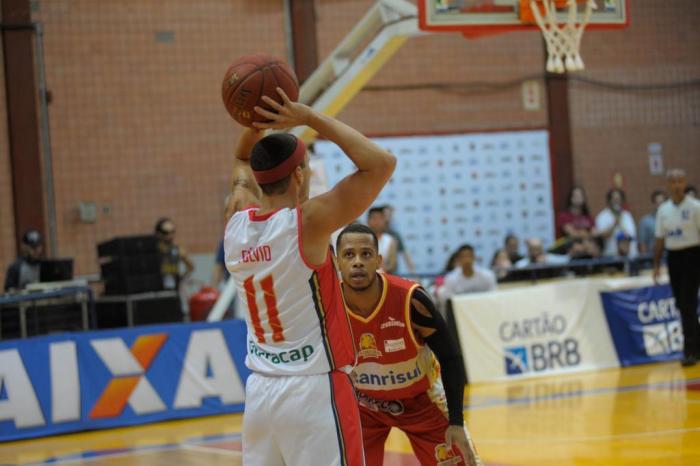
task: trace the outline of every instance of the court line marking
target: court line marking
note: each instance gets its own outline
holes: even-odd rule
[[[588,436],[564,438],[522,438],[520,439],[511,437],[502,439],[492,439],[492,440],[480,438],[478,442],[480,444],[531,443],[570,443],[594,441],[603,441],[636,438],[664,435],[673,435],[694,432],[700,432],[700,427],[691,427],[693,428],[675,429],[618,434],[592,436]]]
[[[179,449],[182,444],[167,444],[165,445],[127,449],[118,452],[101,454],[99,451],[95,452],[83,452],[79,454],[73,454],[68,457],[53,457],[41,462],[31,463],[17,463],[18,465],[27,466],[37,466],[61,464],[86,463],[91,461],[112,458],[117,458],[127,456],[138,456],[165,451]]]
[[[623,393],[637,391],[642,391],[661,388],[672,389],[684,388],[691,384],[700,383],[700,378],[689,379],[674,381],[670,381],[633,385],[621,387],[607,387],[567,392],[556,393],[532,397],[532,396],[517,398],[494,400],[483,403],[469,404],[465,406],[464,410],[466,411],[491,408],[496,406],[526,404],[533,404],[541,402],[579,397],[593,396],[612,393]]]
[[[192,438],[183,440],[182,443],[172,444],[150,445],[139,447],[119,449],[115,452],[114,449],[96,450],[85,451],[75,454],[70,454],[60,457],[51,457],[39,462],[29,463],[17,463],[18,465],[27,466],[40,466],[60,464],[68,464],[106,458],[114,458],[132,455],[141,455],[145,454],[178,449],[186,445],[191,446],[197,446],[197,443],[204,444],[218,442],[228,440],[240,440],[242,436],[240,432],[236,433],[220,434]],[[209,450],[215,450],[210,447]],[[190,444],[187,442],[195,442]],[[223,449],[220,451],[228,451]]]
[[[183,444],[185,445],[180,445],[182,449],[200,452],[207,453],[212,453],[239,458],[243,457],[242,456],[242,452],[211,447],[207,447],[198,445]]]

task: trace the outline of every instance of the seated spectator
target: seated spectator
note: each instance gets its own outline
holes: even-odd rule
[[[558,213],[556,221],[557,236],[566,238],[570,244],[575,240],[581,240],[586,239],[592,236],[593,232],[594,223],[588,209],[585,190],[579,186],[574,186],[571,190],[567,199],[567,205],[565,210]]]
[[[632,237],[622,232],[617,234],[616,238],[617,252],[617,256],[622,258],[626,258],[630,257],[631,244],[633,239]]]
[[[507,250],[503,249],[496,251],[491,262],[491,268],[494,273],[499,280],[505,278],[508,274],[509,269],[513,267],[513,263],[512,263],[508,254]]]
[[[175,236],[175,224],[168,218],[160,218],[155,226],[155,235],[158,241],[158,246],[161,257],[161,272],[163,279],[163,285],[165,290],[179,290],[180,283],[188,277],[194,271],[194,265],[183,248],[175,244],[174,240]],[[183,274],[180,264],[184,264],[185,270]]]
[[[546,264],[557,265],[564,264],[569,262],[569,256],[565,255],[551,254],[545,251],[543,241],[539,238],[530,238],[526,240],[527,250],[528,255],[515,264],[515,268],[524,268],[533,265],[542,265]]]
[[[511,263],[515,263],[520,260],[524,257],[519,251],[519,241],[518,237],[514,234],[510,233],[506,237],[504,242],[505,250]]]
[[[630,245],[630,257],[637,257],[636,235],[637,236],[635,221],[631,213],[624,208],[626,198],[623,190],[616,188],[609,190],[606,196],[607,207],[600,212],[596,218],[595,223],[598,234],[603,242],[603,256],[612,257],[617,255],[617,237],[619,233],[623,233],[633,239]]]
[[[651,254],[653,251],[653,247],[655,240],[655,235],[656,213],[659,207],[666,199],[666,195],[663,191],[657,190],[651,194],[651,200],[653,207],[653,212],[649,213],[642,217],[639,223],[639,243],[638,241],[639,252],[643,254]]]
[[[597,241],[592,236],[584,239],[577,239],[572,242],[568,250],[568,255],[571,260],[586,259],[592,259],[599,258],[601,255],[600,247]]]
[[[20,255],[18,259],[8,266],[6,273],[4,287],[5,292],[22,291],[28,284],[40,282],[40,261],[43,257],[43,244],[42,237],[39,231],[31,229],[25,232],[22,238],[20,248]]]
[[[368,210],[367,224],[372,230],[378,238],[379,254],[383,257],[382,270],[390,274],[394,274],[397,266],[397,255],[398,245],[397,241],[391,234],[387,233],[387,220],[383,207],[373,207]]]
[[[516,235],[510,233],[505,237],[504,244],[504,248],[496,251],[493,256],[490,264],[491,268],[495,270],[495,265],[497,261],[499,264],[498,269],[504,269],[507,263],[514,264],[523,258],[519,251],[519,241]]]
[[[457,251],[454,251],[450,256],[447,261],[445,266],[441,274],[436,277],[431,286],[429,290],[433,296],[437,299],[439,292],[445,281],[446,275],[456,267]]]
[[[698,199],[697,195],[697,191],[695,187],[691,185],[687,186],[684,192],[687,195],[685,196],[689,196],[695,199]]]
[[[494,274],[490,270],[481,268],[475,264],[475,256],[473,246],[466,244],[459,247],[456,253],[455,263],[456,267],[446,275],[444,283],[437,293],[440,303],[444,305],[448,299],[455,295],[478,292],[490,291],[496,289],[496,279]]]

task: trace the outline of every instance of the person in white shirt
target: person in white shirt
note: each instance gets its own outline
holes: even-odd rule
[[[668,252],[667,262],[671,286],[677,307],[680,312],[684,337],[684,357],[682,361],[683,366],[694,366],[700,358],[700,325],[697,314],[698,302],[698,290],[700,286],[700,202],[685,193],[686,185],[686,176],[683,170],[676,169],[668,171],[667,177],[670,198],[660,206],[657,213],[654,252],[654,279],[657,284],[660,271],[660,265],[664,249]]]
[[[384,207],[373,207],[368,210],[367,225],[374,232],[378,239],[378,243],[379,255],[383,257],[382,270],[393,275],[396,271],[397,263],[398,243],[395,237],[386,232],[388,226],[388,222],[385,214]]]
[[[625,197],[625,193],[621,189],[613,188],[606,194],[607,207],[598,214],[595,220],[595,228],[598,235],[604,240],[604,246],[602,252],[604,256],[617,256],[617,237],[621,233],[632,238],[629,249],[629,257],[633,258],[638,255],[637,242],[637,234],[635,222],[631,213],[624,209]]]
[[[514,264],[516,268],[524,268],[532,265],[543,264],[559,265],[568,263],[570,259],[568,255],[563,255],[547,253],[544,248],[543,241],[539,238],[529,238],[526,240],[527,252],[527,256],[521,259]]]
[[[496,289],[496,279],[494,273],[487,269],[475,265],[475,259],[474,248],[468,244],[464,244],[458,248],[455,261],[456,267],[447,274],[443,285],[438,291],[438,298],[443,308],[447,300],[453,296],[460,294],[491,291]]]

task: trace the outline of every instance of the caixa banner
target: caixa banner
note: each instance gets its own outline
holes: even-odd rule
[[[244,385],[249,372],[244,364],[246,331],[243,321],[224,321],[219,323],[179,324],[104,331],[66,334],[0,343],[0,441],[13,440],[76,431],[146,423],[164,420],[243,411]]]
[[[601,298],[610,330],[621,365],[626,366],[681,358],[683,350],[683,336],[680,315],[675,306],[675,302],[669,285],[636,288],[618,291],[601,292]]]

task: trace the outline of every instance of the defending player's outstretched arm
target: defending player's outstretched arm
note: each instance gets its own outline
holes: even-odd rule
[[[456,344],[448,331],[447,325],[426,291],[421,288],[416,288],[411,298],[411,320],[414,331],[420,335],[438,359],[441,367],[441,375],[446,397],[449,419],[449,426],[446,433],[446,442],[450,448],[453,442],[464,455],[468,465],[478,465],[480,460],[464,426],[463,413],[463,397],[465,381],[462,370],[462,360]]]

